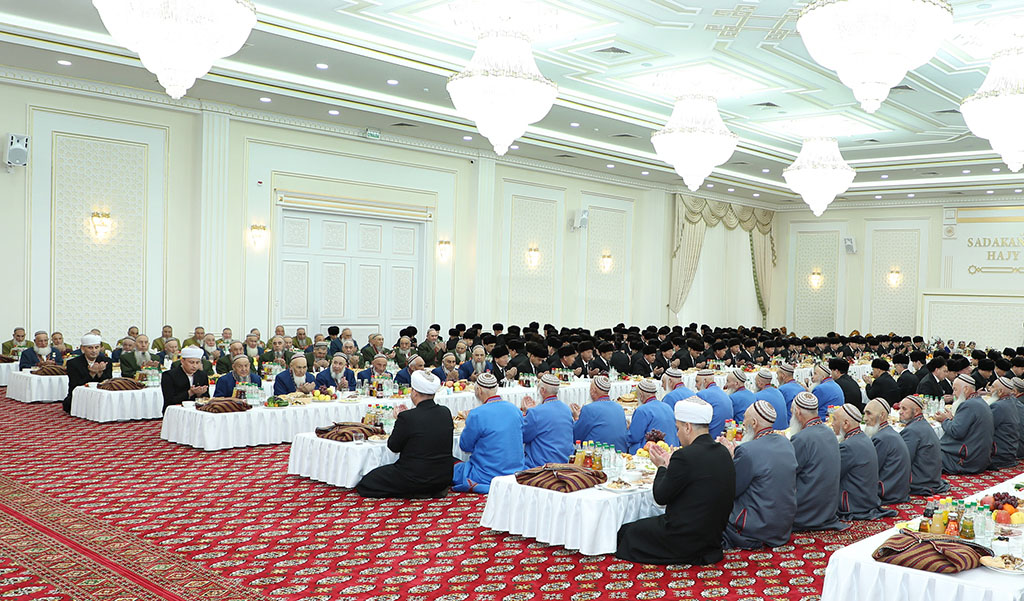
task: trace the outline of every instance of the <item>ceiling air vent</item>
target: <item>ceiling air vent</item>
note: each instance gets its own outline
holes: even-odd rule
[[[749,165],[749,163],[745,161],[735,161],[728,164],[735,165]]]
[[[615,138],[637,138],[639,137],[632,134],[626,133],[621,133],[619,134],[615,134],[610,137]]]
[[[907,85],[899,85],[892,88],[891,90],[895,92],[912,92],[917,90]]]
[[[880,141],[872,138],[872,139],[859,140],[858,143],[863,144],[875,144],[880,143]]]
[[[554,158],[567,158],[571,159],[572,158],[576,158],[572,155],[568,154],[560,154],[555,156]]]
[[[751,106],[760,107],[764,109],[776,109],[781,107],[773,102],[761,102],[763,103],[758,103]]]
[[[948,193],[950,194],[948,195],[964,195],[964,192],[960,191],[953,191]]]
[[[957,109],[947,109],[945,110],[935,111],[935,114],[943,115],[952,114],[961,114],[961,112]]]
[[[921,176],[922,175],[927,176],[935,176],[940,175],[940,173],[935,171],[930,171],[928,172],[922,172]]]
[[[399,122],[391,125],[391,127],[417,127],[417,125],[404,122]]]
[[[632,54],[628,51],[614,46],[610,46],[605,48],[594,51],[594,53],[597,53],[613,55],[625,55]]]

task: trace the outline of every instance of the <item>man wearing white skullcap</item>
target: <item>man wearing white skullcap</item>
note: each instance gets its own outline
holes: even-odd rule
[[[819,363],[815,365],[812,374],[812,381],[815,383],[811,390],[815,395],[819,402],[819,418],[825,420],[830,406],[837,407],[844,404],[845,395],[842,388],[834,380],[832,376],[832,371],[827,364]],[[844,361],[840,359],[836,361]]]
[[[898,515],[895,511],[882,509],[879,497],[879,478],[877,454],[870,440],[861,430],[862,412],[853,404],[845,404],[835,410],[833,416],[833,429],[840,439],[840,456],[841,460],[840,479],[840,500],[838,518],[844,521],[873,520]]]
[[[663,434],[662,438],[669,446],[676,447],[680,445],[676,430],[673,410],[656,398],[657,386],[654,380],[646,379],[639,383],[636,394],[638,405],[631,419],[628,430],[627,439],[630,454],[635,454],[637,450],[646,445],[648,434],[653,431],[657,431]]]
[[[372,382],[375,377],[394,377],[387,371],[388,357],[383,354],[378,354],[373,357],[368,366],[357,374],[357,380],[361,381]]]
[[[62,404],[65,412],[70,413],[72,406],[72,398],[74,389],[89,382],[100,382],[112,377],[112,363],[107,355],[102,352],[100,336],[91,333],[81,337],[81,354],[67,361],[66,368],[68,379],[68,393]]]
[[[582,407],[574,403],[569,406],[576,421],[574,428],[574,440],[591,441],[613,444],[617,452],[627,452],[627,427],[624,410],[621,405],[609,398],[611,383],[607,376],[601,375],[591,379],[590,396],[592,402]]]
[[[239,349],[238,353],[231,358],[231,371],[219,377],[214,387],[213,397],[232,397],[237,386],[244,384],[252,384],[260,387],[262,383],[260,376],[252,372],[252,361]],[[233,341],[231,346],[242,345],[237,341]]]
[[[1011,378],[1000,376],[989,387],[990,391],[996,398],[990,405],[993,418],[993,451],[989,466],[992,470],[1010,467],[1016,464],[1018,453],[1020,420],[1014,385]]]
[[[795,516],[797,503],[795,494],[797,462],[792,444],[785,437],[775,433],[773,428],[777,415],[773,407],[765,401],[757,401],[748,408],[744,420],[744,443],[740,445],[724,439],[719,440],[733,454],[736,474],[736,494],[723,542],[724,548],[758,549],[766,545],[772,547],[784,545],[789,541]]]
[[[976,474],[988,469],[991,459],[994,430],[994,421],[991,409],[983,397],[975,393],[960,403],[954,417],[948,409],[935,414],[934,419],[942,424],[943,435],[940,440],[940,447],[943,453],[943,472],[953,474]]]
[[[472,409],[466,417],[465,426],[459,440],[460,450],[470,454],[469,459],[454,466],[452,481],[452,489],[458,492],[470,492],[487,494],[492,478],[519,472],[524,466],[523,427],[524,419],[520,409],[498,395],[498,382],[493,374],[486,372],[476,375],[475,396],[482,404]]]
[[[889,424],[890,406],[884,398],[879,397],[871,400],[865,407],[864,415],[865,421],[864,433],[869,437],[876,451],[878,460],[879,482],[879,497],[882,505],[890,505],[909,501],[911,479],[910,456],[906,444],[901,436]]]
[[[442,364],[431,371],[442,383],[449,382],[455,382],[459,380],[459,372],[455,354],[451,352],[445,352],[440,360]]]
[[[715,372],[709,369],[701,369],[696,375],[697,396],[712,406],[714,415],[709,427],[709,434],[712,438],[717,439],[722,434],[726,420],[733,418],[733,405],[728,394],[715,383]]]
[[[773,427],[777,430],[785,430],[789,424],[789,413],[787,410],[787,404],[783,395],[773,384],[773,375],[771,371],[767,369],[761,369],[754,379],[756,391],[755,400],[763,400],[772,405],[776,412],[777,418]]]
[[[410,382],[412,389],[411,398],[414,408],[399,412],[387,443],[390,452],[399,453],[399,459],[393,464],[379,467],[366,474],[356,486],[356,490],[361,496],[375,498],[393,497],[404,498],[440,498],[446,495],[452,480],[454,460],[451,451],[454,428],[451,412],[434,401],[434,396],[443,384],[437,377],[425,370],[417,370],[411,375]]]
[[[686,387],[682,380],[683,376],[683,372],[677,368],[668,368],[662,377],[662,385],[666,393],[660,400],[671,409],[674,409],[674,405],[679,401],[690,397],[695,396],[695,392]]]
[[[538,379],[537,390],[542,399],[539,405],[529,394],[522,400],[525,413],[523,432],[523,439],[525,446],[525,465],[527,469],[541,466],[547,463],[564,463],[573,452],[573,418],[569,406],[559,400],[560,380],[550,373],[545,373]]]
[[[59,365],[63,364],[63,360],[60,351],[50,345],[48,333],[44,330],[34,332],[33,345],[21,353],[19,360],[19,369],[24,370],[46,365]]]
[[[818,400],[811,392],[803,391],[794,397],[790,413],[790,439],[797,460],[796,487],[797,508],[793,527],[793,531],[813,531],[846,528],[836,518],[840,493],[840,454],[836,435],[818,418]]]
[[[713,407],[693,395],[674,404],[675,430],[682,447],[671,454],[659,447],[653,447],[650,451],[652,461],[657,467],[652,493],[656,502],[666,507],[665,514],[625,524],[619,529],[616,557],[637,563],[709,565],[723,560],[722,538],[735,494],[736,476],[733,462],[727,450],[709,436],[708,426],[713,417]]]
[[[778,389],[784,399],[786,408],[787,420],[788,422],[792,415],[791,410],[793,401],[798,394],[806,391],[803,385],[795,379],[795,366],[785,363],[779,365],[776,375],[779,385]]]
[[[932,427],[926,420],[923,414],[926,401],[915,395],[908,395],[900,403],[900,420],[905,425],[900,435],[906,444],[910,458],[911,474],[910,494],[916,496],[928,496],[948,492],[949,484],[941,479],[942,467],[942,453],[939,439]]]
[[[754,393],[746,388],[747,377],[745,373],[742,369],[737,368],[730,371],[727,377],[726,382],[723,388],[729,395],[733,410],[731,416],[736,422],[741,423],[745,415],[746,411],[756,400]]]
[[[169,370],[163,373],[161,380],[161,387],[163,395],[164,413],[170,405],[178,405],[187,400],[191,401],[203,397],[209,397],[209,386],[207,373],[201,369],[203,360],[203,351],[195,346],[188,346],[181,353],[181,359]]]

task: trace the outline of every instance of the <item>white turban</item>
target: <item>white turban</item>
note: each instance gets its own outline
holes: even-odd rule
[[[435,395],[441,385],[440,380],[433,374],[425,370],[416,370],[411,377],[411,385],[413,389],[422,394],[429,395]]]
[[[693,396],[679,401],[674,406],[674,414],[675,420],[680,422],[701,425],[709,425],[713,416],[713,410],[712,406],[697,396]]]
[[[184,349],[181,353],[181,358],[186,359],[201,359],[203,356],[203,351],[199,348],[195,346],[190,345]]]
[[[81,339],[81,346],[100,345],[102,341],[100,335],[90,334],[85,334]]]

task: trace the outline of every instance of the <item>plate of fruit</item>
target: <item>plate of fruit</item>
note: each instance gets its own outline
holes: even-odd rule
[[[983,497],[980,502],[984,505],[987,504],[992,512],[993,520],[998,524],[1024,525],[1024,512],[1018,510],[1018,506],[1022,503],[1020,499],[1008,493],[1001,492]]]

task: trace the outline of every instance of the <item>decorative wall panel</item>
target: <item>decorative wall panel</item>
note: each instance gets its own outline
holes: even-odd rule
[[[305,322],[308,316],[309,263],[302,261],[282,261],[281,304],[281,315],[283,320],[293,322],[298,320]]]
[[[346,301],[346,287],[347,267],[345,263],[323,262],[322,267],[320,319],[333,318],[344,318]]]
[[[916,326],[920,255],[921,231],[916,229],[877,229],[872,232],[871,265],[866,267],[870,270],[864,280],[870,280],[871,294],[871,311],[869,331],[877,335],[890,332],[907,333],[914,331]],[[897,287],[890,286],[888,277],[893,268],[900,270],[901,280]]]
[[[322,229],[323,247],[328,249],[337,250],[347,250],[347,224],[344,222],[325,220],[322,225]]]
[[[626,320],[625,297],[632,292],[626,289],[626,267],[625,260],[628,246],[627,215],[626,211],[590,205],[589,210],[589,220],[587,228],[586,265],[586,307],[585,320],[588,325],[611,324]],[[601,271],[600,258],[607,253],[612,256],[612,269],[607,272]]]
[[[412,267],[394,266],[391,269],[390,303],[392,320],[413,320],[415,281],[415,271]]]
[[[405,255],[410,256],[415,253],[416,245],[416,231],[412,228],[395,226],[392,231],[393,252],[397,255]]]
[[[359,224],[359,251],[380,253],[382,249],[382,227],[378,225]]]
[[[1024,296],[952,295],[937,294],[933,296],[925,294],[923,298],[923,334],[930,339],[937,337],[947,340],[975,341],[979,348],[991,347],[995,348],[1014,347],[1021,345],[1024,340]]]
[[[309,229],[310,223],[308,218],[286,217],[283,220],[282,245],[292,247],[308,248],[309,244]]]
[[[509,281],[509,321],[516,323],[528,323],[534,320],[544,322],[553,319],[555,312],[553,288],[555,284],[556,267],[562,259],[556,253],[557,230],[561,225],[556,202],[551,200],[514,196],[512,200],[511,215]],[[532,269],[526,262],[527,250],[535,246],[540,252],[540,263]]]
[[[53,312],[53,323],[26,324],[31,331],[38,328],[61,329],[68,341],[77,344],[79,336],[93,328],[103,328],[106,339],[111,340],[130,325],[135,325],[145,315],[146,252],[159,252],[160,240],[155,247],[145,244],[146,220],[148,154],[146,145],[69,135],[57,134],[54,138],[53,155],[52,224],[49,236],[52,247],[52,274],[50,306]],[[109,211],[113,222],[112,232],[104,239],[96,239],[92,227],[91,216],[94,211]]]
[[[359,307],[358,314],[360,318],[371,318],[380,316],[381,312],[380,307],[382,295],[382,270],[380,265],[360,265],[358,271],[358,299]]]
[[[836,328],[836,306],[838,298],[839,257],[840,235],[839,231],[805,231],[796,233],[794,329],[798,335],[822,335]],[[822,285],[817,290],[811,287],[808,277],[816,269],[820,269],[823,279]]]

